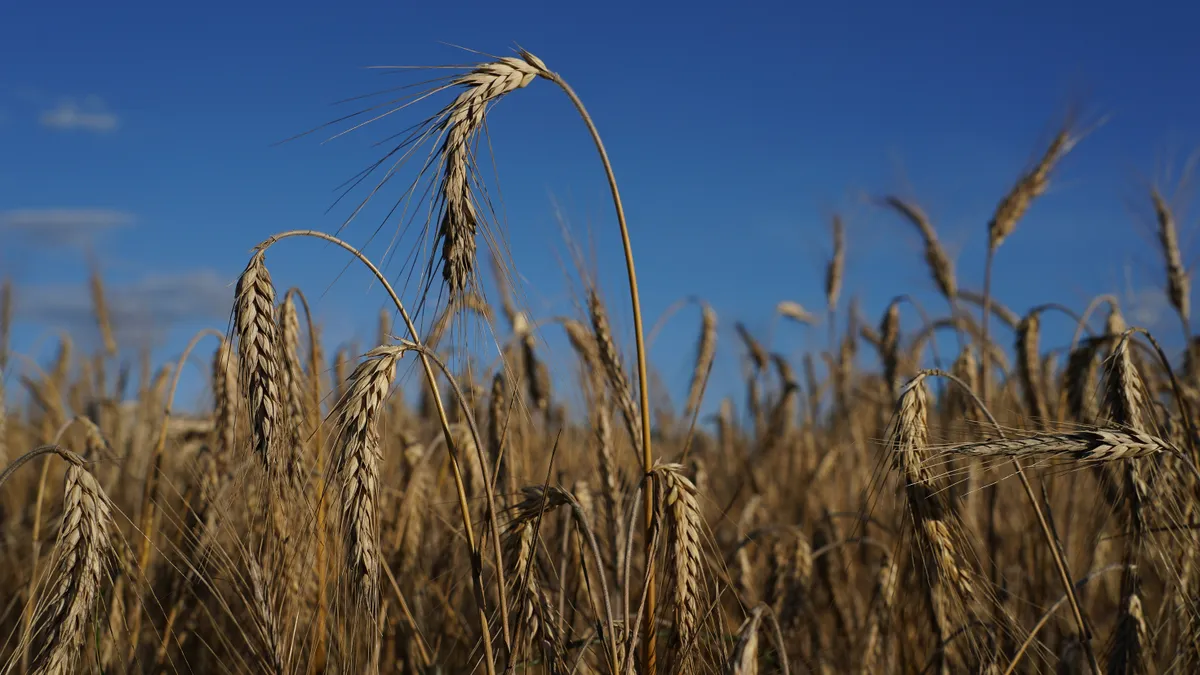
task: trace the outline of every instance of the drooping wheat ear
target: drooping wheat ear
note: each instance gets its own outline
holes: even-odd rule
[[[13,310],[13,296],[11,279],[6,278],[0,288],[0,371],[6,370],[8,359]]]
[[[879,349],[884,370],[884,380],[890,396],[894,398],[899,385],[898,374],[900,359],[900,326],[899,303],[894,300],[889,305],[881,321],[879,329],[880,337],[880,345]]]
[[[48,586],[52,593],[40,602],[30,640],[33,650],[28,672],[40,675],[63,675],[80,671],[79,659],[105,573],[104,562],[110,551],[111,503],[93,476],[79,464],[72,461],[65,474],[64,511],[55,547],[55,561],[52,578],[58,582]]]
[[[1165,259],[1167,276],[1167,292],[1170,302],[1186,328],[1189,324],[1190,308],[1190,278],[1184,265],[1179,247],[1175,220],[1170,207],[1158,190],[1153,188],[1151,194],[1156,216],[1158,238]]]
[[[1067,408],[1070,418],[1078,423],[1089,424],[1093,422],[1098,414],[1098,403],[1095,394],[1096,383],[1094,366],[1097,354],[1109,341],[1105,336],[1086,339],[1069,354],[1064,376],[1064,386],[1066,390]]]
[[[685,421],[690,421],[692,417],[699,408],[711,366],[715,357],[717,341],[717,314],[708,304],[703,305],[701,319],[701,329],[697,347],[696,357],[685,406],[684,417]]]
[[[895,196],[888,196],[883,199],[885,204],[894,210],[918,229],[925,246],[924,256],[930,272],[939,290],[947,300],[953,301],[957,298],[958,292],[954,264],[943,248],[933,227],[924,211],[917,205]]]
[[[928,402],[924,382],[925,375],[921,374],[912,380],[902,392],[888,437],[888,446],[897,470],[904,483],[907,510],[913,524],[918,556],[924,572],[939,640],[944,641],[952,627],[959,624],[959,610],[973,597],[974,587],[970,574],[957,550],[954,538],[955,522],[944,490],[939,489],[929,468],[925,465],[924,450],[928,444],[927,416]]]
[[[308,432],[305,423],[304,389],[305,377],[301,363],[300,328],[297,310],[291,294],[286,294],[279,308],[280,354],[280,374],[281,386],[284,397],[284,441],[286,445],[286,475],[294,488],[301,489],[307,481],[305,442]]]
[[[1014,186],[998,205],[988,227],[990,249],[995,251],[1014,230],[1017,224],[1031,205],[1032,201],[1044,193],[1048,186],[1050,174],[1055,166],[1077,143],[1078,137],[1072,136],[1070,126],[1061,129],[1038,162],[1032,169],[1021,175]]]
[[[678,464],[659,464],[652,473],[661,501],[666,523],[668,560],[666,567],[671,575],[670,585],[672,592],[670,603],[675,630],[675,646],[677,658],[674,672],[689,672],[692,655],[695,650],[699,616],[704,601],[701,595],[702,581],[700,577],[702,552],[700,539],[703,527],[695,487],[685,474],[685,466]]]
[[[626,423],[627,428],[635,448],[640,447],[641,437],[640,431],[641,423],[640,414],[634,403],[631,387],[623,366],[620,354],[616,346],[605,307],[596,289],[591,287],[588,292],[588,309],[599,360],[603,367],[608,380],[609,386]]]
[[[891,616],[899,574],[898,564],[885,554],[877,574],[874,594],[869,611],[866,632],[859,652],[862,658],[862,666],[859,672],[865,675],[878,672],[885,672],[886,648],[881,635],[886,628]]]
[[[826,268],[825,283],[825,292],[828,312],[833,313],[836,309],[841,290],[845,265],[845,239],[843,222],[840,216],[834,215],[831,226],[833,246],[833,252]]]
[[[472,144],[483,127],[488,105],[505,95],[527,85],[540,74],[546,72],[544,64],[534,56],[522,51],[519,57],[505,57],[493,62],[481,64],[471,71],[453,79],[451,85],[465,88],[455,100],[438,114],[436,130],[445,136],[441,148],[442,175],[438,192],[442,207],[434,243],[435,248],[440,241],[442,276],[453,297],[469,289],[474,282],[476,259],[475,238],[479,221],[477,202],[472,189],[479,179],[475,174]]]
[[[775,311],[778,315],[801,324],[809,326],[816,325],[819,321],[818,317],[805,309],[802,305],[794,301],[785,300],[777,303]]]
[[[1048,409],[1044,398],[1039,357],[1040,320],[1038,311],[1034,310],[1024,317],[1017,328],[1015,348],[1019,378],[1029,415],[1033,418],[1034,427],[1045,430],[1048,419]]]
[[[107,305],[102,278],[97,267],[93,266],[89,278],[89,283],[94,313],[98,328],[102,338],[106,354],[110,356],[117,356],[117,346],[113,334],[113,328],[111,322],[111,318]]]
[[[725,664],[724,675],[757,675],[759,671],[758,656],[758,634],[764,611],[764,607],[756,606],[738,630],[735,644]]]
[[[350,376],[346,396],[339,402],[333,414],[337,430],[336,472],[340,479],[342,524],[348,577],[371,618],[377,614],[379,601],[378,486],[380,457],[379,438],[376,429],[377,413],[387,397],[398,361],[404,350],[400,347],[383,345],[368,352]]]
[[[280,391],[278,353],[279,340],[274,315],[275,290],[265,263],[265,250],[259,250],[254,255],[238,280],[235,295],[234,319],[239,351],[239,378],[242,390],[247,392],[251,424],[252,448],[270,476],[278,476],[283,466],[276,449],[276,433],[284,410]]]

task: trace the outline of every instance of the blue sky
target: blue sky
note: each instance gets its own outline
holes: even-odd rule
[[[830,216],[840,212],[847,221],[848,259],[843,304],[855,294],[873,322],[891,297],[905,291],[944,313],[923,265],[916,232],[862,198],[894,192],[916,199],[930,214],[958,265],[961,286],[980,287],[986,223],[997,201],[1040,150],[1072,103],[1109,121],[1064,161],[1051,189],[1002,248],[996,267],[997,298],[1018,311],[1052,300],[1080,308],[1096,293],[1119,292],[1135,319],[1174,336],[1178,325],[1165,313],[1144,185],[1179,170],[1200,140],[1200,95],[1192,85],[1200,63],[1192,35],[1200,8],[1190,3],[1121,4],[907,3],[524,3],[510,10],[490,3],[233,3],[23,3],[0,9],[0,269],[15,280],[20,306],[14,348],[49,359],[54,325],[87,326],[86,251],[95,251],[111,287],[124,295],[129,339],[143,339],[148,321],[167,331],[154,335],[157,356],[170,358],[199,327],[224,327],[233,282],[254,244],[280,229],[334,229],[347,214],[345,205],[327,213],[338,185],[379,155],[369,144],[418,120],[419,111],[322,145],[326,134],[273,144],[352,110],[332,102],[416,79],[364,69],[372,65],[472,63],[478,59],[443,42],[503,55],[519,43],[566,77],[586,102],[610,150],[633,232],[648,323],[680,296],[701,295],[719,310],[722,348],[709,401],[736,389],[734,319],[765,335],[775,303],[786,298],[820,310]],[[599,272],[626,344],[633,345],[612,210],[591,142],[563,96],[542,81],[502,102],[490,119],[491,138],[503,190],[508,236],[532,314],[540,316],[571,310],[558,218],[595,235]],[[310,294],[332,342],[370,342],[383,295],[357,272],[338,278],[345,259],[315,243],[289,243],[267,258],[278,286],[300,285]],[[651,355],[676,395],[686,384],[698,316],[683,312],[665,328]],[[779,327],[773,346],[788,353],[823,344],[826,332]],[[1195,235],[1185,190],[1176,203],[1189,264]],[[379,220],[365,217],[345,231],[351,243],[364,243]],[[565,358],[561,340],[548,335],[555,352]]]

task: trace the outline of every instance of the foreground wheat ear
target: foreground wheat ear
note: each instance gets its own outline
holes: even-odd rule
[[[440,137],[442,142],[430,163],[440,169],[433,217],[436,221],[433,250],[438,251],[428,264],[430,275],[438,266],[452,298],[473,289],[477,263],[475,240],[487,199],[476,193],[481,182],[477,174],[472,146],[485,126],[488,107],[506,95],[527,86],[535,79],[544,79],[558,86],[569,98],[583,120],[594,142],[608,180],[623,245],[634,324],[640,400],[640,441],[643,474],[650,475],[652,468],[651,421],[643,324],[632,246],[619,190],[609,158],[597,128],[583,103],[565,79],[549,69],[541,59],[522,49],[517,56],[500,58],[478,65],[439,88],[462,88],[455,100],[420,125],[425,130],[416,132],[418,138]],[[648,582],[643,644],[645,673],[652,675],[655,671],[656,640],[655,636],[656,598],[653,574],[647,574]],[[650,559],[650,529],[654,514],[653,497],[648,490],[644,497],[646,559]]]
[[[32,656],[25,671],[37,675],[56,675],[81,671],[80,655],[93,620],[93,613],[105,575],[105,561],[111,550],[109,530],[112,519],[112,504],[79,455],[56,445],[40,447],[20,457],[0,475],[0,487],[23,464],[41,455],[55,454],[68,462],[64,486],[62,519],[55,546],[51,575],[44,587],[46,595],[37,600],[35,619],[29,634],[22,637],[23,648],[12,655],[16,661],[28,648]],[[5,672],[13,672],[14,662],[6,667]]]

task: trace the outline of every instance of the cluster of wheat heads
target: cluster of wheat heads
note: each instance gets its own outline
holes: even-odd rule
[[[255,247],[230,299],[232,330],[199,332],[176,361],[123,363],[98,273],[90,281],[101,349],[84,354],[65,333],[48,364],[7,348],[15,286],[0,288],[0,542],[0,661],[6,673],[359,673],[363,672],[734,673],[1168,673],[1200,669],[1200,569],[1193,523],[1200,490],[1193,409],[1200,401],[1200,366],[1189,329],[1189,279],[1169,198],[1156,189],[1148,197],[1163,254],[1166,295],[1185,329],[1186,353],[1174,363],[1146,330],[1127,326],[1116,299],[1100,296],[1079,314],[1052,303],[1013,313],[984,278],[982,294],[961,283],[928,215],[913,201],[885,195],[878,202],[916,228],[944,314],[899,295],[874,326],[842,298],[852,241],[835,218],[822,313],[782,300],[777,316],[806,326],[829,325],[829,347],[794,362],[736,323],[737,342],[719,344],[719,316],[703,299],[690,297],[666,310],[648,337],[681,309],[698,309],[695,360],[680,407],[651,388],[631,256],[628,263],[636,339],[633,368],[614,328],[614,312],[592,277],[584,280],[577,316],[531,316],[499,267],[489,298],[481,285],[476,240],[494,229],[473,159],[489,105],[540,78],[556,85],[573,100],[593,134],[611,182],[620,228],[628,236],[615,181],[595,128],[572,89],[537,58],[525,53],[467,68],[444,83],[458,94],[396,152],[432,142],[426,167],[436,198],[424,294],[448,292],[429,321],[419,322],[368,257],[333,235],[312,231],[284,232]],[[276,289],[267,263],[280,241],[323,238],[372,271],[388,298],[373,347],[327,346],[301,288]],[[989,259],[1046,187],[1053,167],[1082,135],[1068,125],[1002,201],[989,225]],[[470,319],[487,323],[503,356],[487,367],[452,368],[454,324]],[[208,341],[209,408],[185,415],[173,408],[180,371]],[[743,363],[745,399],[703,403],[713,361],[733,356]],[[556,377],[543,332],[562,328],[578,368]],[[1077,327],[1065,351],[1040,334],[1049,314],[1070,314]],[[415,373],[419,399],[410,402],[397,383],[403,368]],[[957,354],[939,354],[938,336],[953,333]]]

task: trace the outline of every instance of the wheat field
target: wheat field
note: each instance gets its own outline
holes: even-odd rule
[[[1166,297],[1181,322],[1184,354],[1167,353],[1148,330],[1127,324],[1118,299],[1105,295],[1078,309],[1049,304],[1015,312],[991,284],[992,260],[1020,227],[1068,153],[1085,153],[1089,129],[1071,117],[979,225],[989,234],[982,283],[968,289],[919,204],[886,194],[873,202],[922,241],[929,276],[944,302],[927,308],[899,295],[876,321],[845,300],[847,233],[838,217],[831,224],[822,309],[781,301],[778,318],[830,327],[830,348],[791,359],[698,297],[682,300],[672,321],[697,320],[693,371],[681,406],[653,395],[635,269],[638,223],[627,227],[615,172],[582,99],[543,61],[524,51],[447,74],[418,96],[441,106],[423,120],[394,102],[339,121],[346,133],[393,112],[414,122],[376,168],[387,175],[403,159],[419,164],[410,193],[428,199],[428,259],[416,261],[420,293],[398,294],[366,255],[331,232],[285,231],[255,246],[230,296],[230,324],[202,331],[170,362],[142,365],[140,382],[129,383],[99,275],[90,282],[100,349],[82,354],[65,334],[53,362],[41,364],[8,348],[16,284],[5,282],[0,303],[0,654],[4,673],[730,673],[1133,673],[1200,673],[1200,575],[1194,519],[1200,493],[1194,407],[1200,403],[1200,371],[1190,332],[1190,283],[1169,198],[1155,188],[1143,197],[1156,218]],[[630,282],[601,289],[578,254],[575,316],[530,316],[496,243],[504,236],[483,193],[478,154],[490,107],[529,86],[551,87],[569,98],[590,133],[609,182]],[[331,265],[362,265],[379,278],[381,314],[373,349],[328,351],[303,288],[276,288],[267,265],[277,243],[299,237],[325,240]],[[210,405],[199,411],[175,409],[180,372],[191,358],[205,361]],[[712,402],[706,385],[717,357],[742,363],[742,394]],[[541,334],[564,332],[577,358],[568,372],[551,372]],[[1065,311],[1078,326],[1069,344],[1042,344],[1041,316]],[[482,333],[503,358],[460,358],[471,332]],[[612,318],[632,311],[635,344],[619,344]],[[414,374],[415,397],[396,382],[402,367]],[[717,343],[722,323],[738,340]]]

